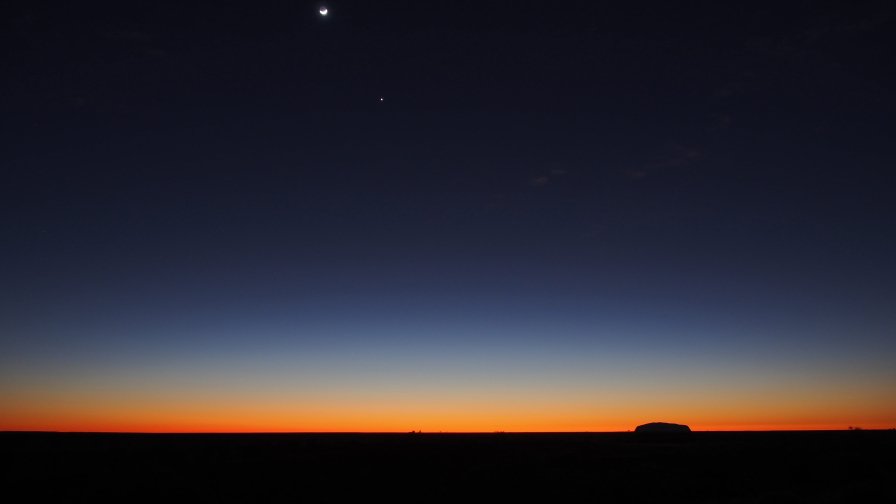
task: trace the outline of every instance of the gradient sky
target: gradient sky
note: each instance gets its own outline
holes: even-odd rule
[[[623,431],[650,420],[682,422],[696,429],[896,428],[896,100],[891,48],[896,46],[896,9],[891,2],[858,2],[826,8],[815,2],[562,2],[449,1],[217,2],[12,2],[3,6],[0,76],[0,430],[205,431]]]

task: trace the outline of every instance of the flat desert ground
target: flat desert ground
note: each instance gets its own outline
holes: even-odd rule
[[[5,493],[33,502],[55,499],[127,502],[148,499],[187,501],[277,502],[382,501],[400,500],[464,502],[474,500],[536,499],[545,501],[636,502],[717,502],[740,503],[802,502],[896,502],[896,431],[831,431],[823,432],[696,432],[685,435],[644,435],[632,433],[516,434],[143,434],[0,433],[0,448],[7,467],[3,474]]]

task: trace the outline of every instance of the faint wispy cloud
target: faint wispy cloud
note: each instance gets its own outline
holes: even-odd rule
[[[702,148],[694,146],[687,146],[676,143],[672,143],[656,156],[638,167],[633,167],[622,170],[622,175],[631,180],[642,180],[647,178],[660,171],[676,168],[681,168],[689,166],[705,157],[705,152]]]

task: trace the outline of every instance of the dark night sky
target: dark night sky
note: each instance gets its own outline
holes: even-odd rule
[[[11,3],[2,6],[0,73],[0,347],[0,400],[14,414],[1,428],[406,430],[410,426],[450,430],[600,430],[650,420],[637,415],[667,414],[703,427],[896,425],[896,410],[883,399],[896,393],[896,183],[894,150],[896,9],[890,2],[855,2],[827,7],[819,2],[471,2],[465,1]],[[147,421],[140,404],[171,412]],[[208,402],[194,410],[183,406],[198,397]]]

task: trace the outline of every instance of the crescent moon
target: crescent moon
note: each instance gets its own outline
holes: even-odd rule
[[[322,16],[326,16],[328,13],[328,9],[325,7],[320,8],[320,11],[319,11]]]

